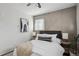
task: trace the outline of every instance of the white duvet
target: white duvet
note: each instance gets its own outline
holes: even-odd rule
[[[32,45],[32,50],[33,54],[31,55],[35,55],[36,54],[42,56],[62,56],[64,52],[64,48],[59,44],[55,42],[49,42],[38,40],[33,40],[31,41],[33,46]]]
[[[64,52],[64,48],[58,43],[54,42],[50,42],[38,40],[33,40],[31,41],[32,45],[32,52],[33,52],[31,56],[62,56]],[[15,48],[14,55],[16,55],[16,50]]]

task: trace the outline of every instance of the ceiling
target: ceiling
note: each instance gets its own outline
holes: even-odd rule
[[[41,8],[39,8],[38,9],[37,4],[33,3],[31,4],[33,5],[27,6],[27,3],[7,3],[9,4],[5,3],[4,4],[0,4],[1,5],[6,5],[10,7],[14,8],[21,11],[22,12],[27,14],[30,15],[34,16],[37,15],[50,12],[62,9],[71,7],[77,5],[74,3],[41,3]]]

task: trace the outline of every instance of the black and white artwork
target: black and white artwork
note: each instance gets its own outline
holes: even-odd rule
[[[27,32],[28,31],[29,23],[27,19],[25,18],[20,18],[20,32]]]

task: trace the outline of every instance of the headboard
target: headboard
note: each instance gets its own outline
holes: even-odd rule
[[[60,31],[39,31],[40,34],[57,34],[57,38],[63,39],[62,38],[62,32]]]

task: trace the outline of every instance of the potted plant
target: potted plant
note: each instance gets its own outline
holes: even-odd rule
[[[77,53],[77,39],[79,38],[79,34],[77,37],[73,37],[75,38],[71,41],[70,50],[70,55],[71,53],[76,55]]]

